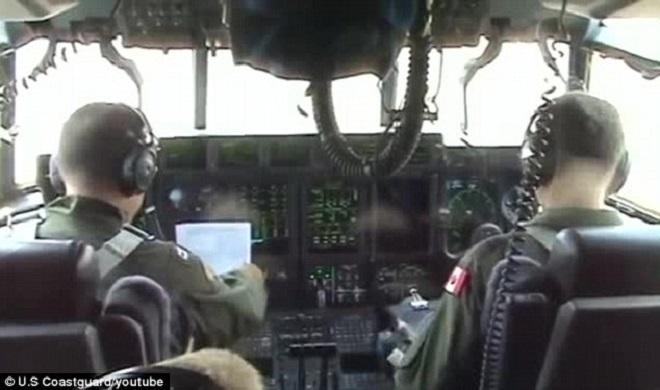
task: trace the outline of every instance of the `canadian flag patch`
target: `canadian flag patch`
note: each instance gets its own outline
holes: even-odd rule
[[[455,296],[460,296],[463,292],[469,285],[470,279],[470,275],[467,269],[456,266],[452,272],[444,288],[445,288],[446,292]]]

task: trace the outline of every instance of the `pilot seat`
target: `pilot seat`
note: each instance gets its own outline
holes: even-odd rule
[[[502,278],[505,259],[495,269],[491,277],[482,327],[486,337],[481,389],[594,390],[620,389],[647,390],[660,389],[660,262],[660,226],[609,227],[566,229],[557,236],[547,264],[543,266],[533,259],[518,256],[515,266]],[[501,299],[489,299],[498,293]]]
[[[5,372],[76,373],[101,373],[113,369],[156,362],[169,357],[169,328],[170,308],[168,295],[160,286],[148,278],[137,276],[120,279],[111,287],[103,300],[98,299],[99,272],[92,247],[76,241],[35,240],[29,241],[4,240],[0,246],[0,369]]]

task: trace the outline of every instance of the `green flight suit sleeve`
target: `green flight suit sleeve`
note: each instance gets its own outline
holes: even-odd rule
[[[492,267],[502,255],[502,250],[491,241],[476,246],[465,255],[458,266],[467,271],[469,278],[468,286],[455,296],[446,292],[440,299],[437,313],[425,335],[414,341],[407,351],[400,367],[395,368],[395,381],[397,390],[465,390],[478,389],[482,353],[481,348],[480,319],[485,293],[486,284]]]
[[[195,347],[221,347],[228,346],[239,338],[257,330],[264,320],[267,299],[267,295],[262,278],[245,269],[239,269],[217,277],[211,268],[204,264],[200,258],[176,246],[171,246],[172,258],[168,272],[172,287],[176,288],[195,324]]]

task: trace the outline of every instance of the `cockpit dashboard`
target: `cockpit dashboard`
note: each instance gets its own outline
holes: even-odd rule
[[[346,178],[336,173],[325,157],[316,136],[208,137],[162,139],[160,173],[152,193],[165,239],[173,239],[176,224],[182,221],[214,221],[251,223],[252,261],[266,271],[270,295],[268,322],[259,334],[241,341],[234,348],[253,362],[269,379],[271,388],[296,390],[302,381],[310,388],[336,383],[339,389],[362,389],[377,382],[382,390],[391,386],[384,368],[378,364],[378,331],[383,329],[380,308],[397,303],[408,296],[413,287],[427,300],[439,297],[448,274],[465,250],[478,241],[512,228],[511,209],[521,172],[516,148],[444,148],[440,134],[425,134],[410,162],[400,173],[388,179]],[[357,149],[368,150],[375,136],[353,135],[347,137]]]
[[[368,304],[375,299],[398,300],[407,288],[429,278],[429,285],[439,285],[454,262],[470,245],[488,235],[511,228],[511,193],[519,177],[516,149],[512,148],[443,148],[440,135],[426,134],[406,169],[389,179],[345,178],[336,174],[321,152],[317,138],[312,136],[216,137],[173,138],[164,140],[160,174],[155,189],[156,205],[165,237],[173,240],[175,224],[182,221],[223,221],[250,222],[252,232],[252,249],[254,262],[267,271],[271,283],[283,283],[288,291],[298,293],[321,288],[328,292],[324,305],[341,307]],[[304,302],[273,298],[274,307],[319,307],[318,294],[314,293]],[[358,148],[372,144],[371,135],[358,135],[349,137]],[[404,285],[401,293],[391,287],[398,284]],[[439,294],[429,286],[428,295]]]

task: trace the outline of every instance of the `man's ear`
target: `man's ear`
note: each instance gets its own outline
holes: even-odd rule
[[[628,151],[626,151],[622,156],[616,166],[613,175],[608,188],[607,196],[617,193],[625,184],[630,173],[631,167],[631,163]]]
[[[48,177],[51,185],[57,195],[61,196],[66,194],[66,187],[61,171],[59,164],[57,155],[52,155],[49,159]]]

